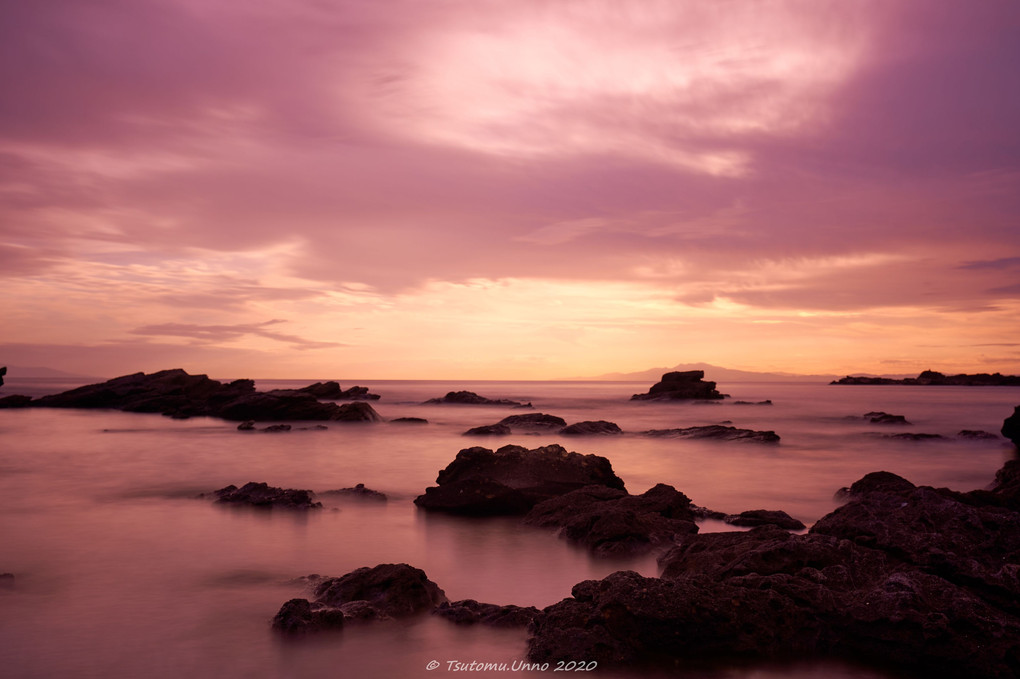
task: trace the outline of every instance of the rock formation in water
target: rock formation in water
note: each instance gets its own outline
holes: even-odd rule
[[[363,567],[337,578],[330,578],[319,581],[314,590],[315,600],[293,599],[285,603],[272,621],[272,627],[277,631],[288,634],[300,634],[340,628],[353,621],[381,620],[407,617],[432,611],[447,600],[446,594],[419,569],[402,564],[382,564],[371,568]]]
[[[584,421],[572,424],[561,429],[559,433],[565,436],[607,436],[621,435],[624,433],[618,425],[612,422],[601,420],[596,421]]]
[[[2,366],[1,368],[0,366],[0,386],[3,386],[4,382],[4,378],[7,372],[7,368],[6,366]]]
[[[707,439],[757,442],[762,443],[778,443],[781,437],[771,430],[759,431],[737,428],[732,426],[718,425],[707,425],[682,428],[648,430],[642,433],[646,436],[660,438]]]
[[[863,418],[874,424],[886,424],[907,425],[912,424],[902,415],[895,415],[880,411],[873,411],[864,414]]]
[[[756,527],[770,525],[786,530],[802,530],[807,527],[804,523],[781,510],[747,510],[735,515],[728,515],[723,518],[724,522],[732,525],[744,527]]]
[[[830,382],[834,385],[910,385],[933,386],[1020,386],[1020,376],[1003,375],[999,373],[989,374],[984,373],[976,374],[960,374],[948,376],[938,371],[927,370],[920,373],[918,377],[901,379],[861,376],[849,376]]]
[[[354,386],[346,390],[342,389],[338,382],[334,381],[329,381],[325,382],[318,382],[296,390],[303,393],[308,393],[314,396],[318,399],[329,400],[377,400],[381,398],[380,395],[370,393],[368,387]]]
[[[704,381],[704,371],[699,370],[670,372],[663,375],[660,381],[651,387],[647,393],[633,395],[630,400],[687,400],[724,399],[724,395],[716,391],[716,383],[711,381]]]
[[[1016,447],[1020,450],[1020,406],[1016,406],[1013,414],[1004,420],[1001,430],[1002,435],[1013,442]]]
[[[380,417],[367,403],[361,402],[340,405],[318,401],[313,394],[286,390],[256,392],[253,380],[238,380],[225,384],[201,375],[190,375],[179,368],[150,374],[137,373],[33,400],[27,405],[35,407],[114,409],[132,412],[157,413],[178,418],[208,416],[237,421],[261,421],[306,420],[358,422],[376,421]]]
[[[495,451],[477,446],[461,450],[456,457],[437,477],[437,486],[429,487],[414,503],[423,509],[464,515],[509,515],[526,513],[538,502],[590,485],[602,485],[623,490],[625,484],[613,471],[610,462],[604,457],[568,452],[560,445],[551,445],[531,450],[515,445],[507,445]]]
[[[553,415],[541,413],[526,413],[528,414],[512,415],[504,418],[497,424],[502,424],[507,426],[512,430],[516,431],[520,430],[525,431],[545,431],[559,429],[563,427],[567,424],[563,418]]]
[[[499,628],[527,627],[539,614],[539,610],[533,606],[525,607],[514,605],[501,605],[482,603],[472,599],[451,602],[444,602],[433,610],[433,614],[459,625],[470,625],[479,624]]]
[[[311,492],[307,490],[284,489],[270,486],[266,483],[249,482],[240,488],[230,485],[212,493],[217,497],[216,503],[244,505],[260,508],[293,509],[301,510],[318,509],[322,507],[321,503],[313,501]]]
[[[381,492],[367,488],[364,484],[359,483],[352,487],[323,491],[321,495],[331,495],[363,500],[382,502],[387,502],[387,496]]]
[[[516,401],[501,399],[490,399],[469,391],[450,391],[445,396],[427,400],[424,404],[444,404],[467,405],[481,405],[514,406],[519,407],[527,405]]]

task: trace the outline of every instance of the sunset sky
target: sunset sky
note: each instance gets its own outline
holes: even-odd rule
[[[0,365],[43,366],[99,377],[176,367],[217,377],[541,379],[629,371],[701,361],[738,369],[803,373],[914,373],[924,370],[1020,373],[1020,7],[1016,0],[773,0],[501,0],[48,0],[4,3],[0,11]]]

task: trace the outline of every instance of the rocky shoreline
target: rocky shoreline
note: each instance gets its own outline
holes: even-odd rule
[[[847,376],[829,383],[833,385],[890,385],[931,386],[1020,386],[1020,376],[1004,375],[998,373],[960,374],[947,376],[937,371],[926,370],[922,372],[915,378],[898,379],[866,376]]]

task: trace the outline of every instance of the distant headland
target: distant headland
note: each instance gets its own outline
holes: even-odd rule
[[[846,385],[909,385],[932,386],[1020,386],[1020,376],[1003,375],[999,373],[960,374],[947,376],[939,371],[925,370],[915,378],[896,379],[883,377],[855,376],[847,376],[841,379],[833,381],[829,384]]]

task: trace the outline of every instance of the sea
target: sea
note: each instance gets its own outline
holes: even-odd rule
[[[1020,400],[1020,387],[847,386],[775,382],[720,383],[730,398],[715,403],[629,401],[649,383],[599,382],[341,380],[343,388],[359,384],[382,396],[371,404],[383,418],[425,417],[425,425],[327,423],[329,428],[270,433],[237,431],[237,424],[209,418],[179,419],[106,410],[0,409],[0,572],[14,575],[0,580],[0,674],[9,678],[205,679],[233,677],[294,679],[436,677],[464,671],[476,676],[557,676],[554,669],[525,669],[527,630],[458,626],[434,616],[345,627],[344,631],[293,641],[274,635],[269,623],[284,601],[310,595],[298,578],[311,574],[338,576],[363,566],[404,562],[421,569],[453,599],[543,607],[569,597],[573,584],[624,569],[655,577],[659,571],[654,555],[625,559],[596,558],[546,529],[525,526],[516,518],[459,518],[422,512],[412,503],[464,447],[561,444],[569,450],[605,456],[633,494],[665,482],[686,493],[697,505],[731,514],[750,509],[781,509],[809,525],[838,506],[833,493],[872,471],[887,470],[920,484],[966,491],[990,486],[996,471],[1016,450],[998,431]],[[878,679],[893,676],[874,666],[810,660],[773,664],[678,665],[660,670],[594,667],[587,658],[576,658],[584,674],[613,679],[668,677],[726,679]],[[220,506],[201,494],[250,481],[320,492],[362,483],[389,496],[385,504],[320,495],[323,511],[261,511]],[[614,437],[565,437],[550,433],[481,438],[462,436],[467,429],[524,412],[555,414],[568,421],[611,420],[628,433]],[[779,444],[641,437],[640,431],[721,423],[780,434]],[[484,396],[532,403],[533,411],[490,406],[424,405],[429,399],[466,388]],[[82,384],[71,380],[9,378],[0,395],[57,393]],[[862,416],[872,410],[904,415],[909,425],[874,425]],[[302,387],[315,380],[256,380],[259,390]],[[884,436],[902,432],[940,434],[944,439],[905,441]],[[963,439],[960,430],[982,430],[997,438]],[[706,520],[701,531],[734,530],[727,523]],[[772,401],[772,405],[740,405],[737,401]]]

